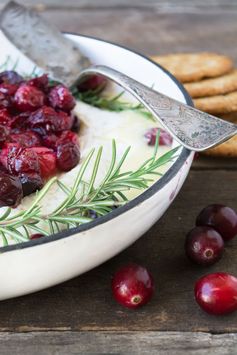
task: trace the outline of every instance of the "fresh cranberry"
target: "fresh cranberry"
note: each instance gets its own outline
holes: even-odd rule
[[[77,87],[80,92],[83,92],[91,90],[95,90],[100,88],[103,89],[106,85],[107,81],[105,77],[95,74],[97,75],[92,75],[87,79],[80,83]]]
[[[41,141],[39,136],[34,132],[30,131],[26,131],[26,132],[15,134],[11,134],[10,139],[10,141],[14,143],[18,143],[21,147],[29,148],[30,147],[40,146],[41,145]]]
[[[2,147],[2,146],[6,141],[8,139],[9,135],[10,132],[8,127],[0,124],[0,147]]]
[[[221,272],[216,272],[218,273],[209,274],[200,278],[195,285],[195,297],[197,302],[202,309],[208,313],[216,315],[220,315],[229,313],[237,310],[237,278],[227,273]]]
[[[147,303],[151,298],[153,294],[154,290],[154,286],[152,277],[146,268],[142,266],[135,264],[130,264],[123,267],[116,272],[113,278],[112,283],[112,290],[114,297],[118,303],[126,307],[131,308],[136,308],[141,306]]]
[[[49,81],[48,76],[47,74],[43,74],[43,75],[33,78],[28,81],[28,85],[30,85],[34,87],[36,87],[46,93],[48,92]]]
[[[23,77],[16,72],[12,70],[8,70],[0,73],[0,83],[3,83],[12,84],[12,85],[21,83],[24,80]]]
[[[56,174],[56,158],[55,154],[52,150],[45,147],[32,147],[34,148],[30,148],[37,154],[38,158],[40,167],[40,174],[42,178],[47,178]]]
[[[79,118],[75,115],[73,117],[73,123],[71,129],[73,132],[78,133],[80,129],[80,122]]]
[[[46,135],[50,133],[57,132],[61,130],[58,113],[52,108],[47,106],[43,106],[43,107],[37,110],[31,114],[28,120],[29,126],[34,130],[43,135]]]
[[[10,96],[14,95],[18,88],[18,85],[14,84],[13,84],[4,83],[0,84],[0,92],[4,94],[10,95]]]
[[[210,226],[217,230],[221,235],[224,240],[229,240],[233,238],[237,235],[237,213],[232,208],[219,204],[214,204],[208,206],[201,211],[196,220],[196,226],[203,226],[205,225]]]
[[[5,109],[12,107],[13,104],[12,101],[11,97],[7,94],[2,92],[0,92],[0,110]]]
[[[37,234],[33,234],[30,236],[30,240],[40,239],[40,238],[44,237],[44,235],[39,233],[35,233]]]
[[[28,174],[35,173],[39,173],[40,171],[40,167],[38,157],[36,153],[31,149],[33,148],[23,148],[15,146],[12,146],[8,148],[7,160],[7,168],[10,173],[18,175],[24,173]],[[4,149],[3,149],[1,153],[3,153]]]
[[[14,97],[14,101],[15,105],[18,110],[23,112],[28,111],[34,111],[39,108],[43,106],[44,104],[45,97],[43,92],[37,88],[28,84],[22,84],[18,89],[15,94]]]
[[[204,265],[209,265],[213,264],[220,259],[223,253],[224,249],[224,242],[220,234],[212,228],[204,226],[205,227],[196,227],[189,232],[186,238],[185,247],[186,253],[189,258],[193,261],[199,264]]]
[[[80,151],[78,145],[71,143],[73,142],[67,142],[69,143],[59,144],[57,147],[57,153],[56,151],[57,157],[57,164],[58,168],[62,171],[68,171],[75,167],[79,162],[80,160]]]
[[[23,195],[23,196],[27,196],[36,191],[41,189],[43,186],[43,181],[40,175],[36,173],[30,174],[21,174],[19,177],[22,185]]]
[[[1,172],[0,173],[0,207],[8,206],[11,207],[16,207],[20,203],[23,196],[22,186],[20,181],[18,177],[12,176],[8,174]]]
[[[63,110],[64,111],[70,111],[74,108],[75,104],[75,100],[68,88],[62,85],[58,85],[54,87],[53,87],[50,92],[49,95],[49,101],[52,106],[52,107]]]
[[[159,145],[164,146],[171,146],[173,141],[173,139],[171,135],[168,132],[161,128],[153,128],[146,132],[145,137],[147,140],[148,145],[154,146],[156,141],[156,138],[159,131]]]

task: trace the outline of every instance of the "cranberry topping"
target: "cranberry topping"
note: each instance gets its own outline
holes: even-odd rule
[[[8,206],[12,207],[16,207],[20,202],[23,196],[22,186],[20,181],[18,177],[14,176],[12,176],[1,171],[0,174],[0,207]]]
[[[40,174],[42,178],[47,178],[56,174],[56,158],[55,154],[52,150],[45,147],[33,147],[32,150],[37,154],[39,162],[40,168]]]
[[[66,142],[68,143],[60,144],[58,145],[56,154],[57,158],[57,164],[58,168],[62,171],[68,171],[75,167],[79,162],[80,160],[80,153],[78,145],[75,144],[71,142]]]
[[[0,92],[0,109],[4,109],[12,107],[12,103],[13,105],[11,97],[7,94],[2,92]]]
[[[9,126],[11,121],[11,117],[7,109],[0,109],[0,124],[4,125],[5,126]]]
[[[38,134],[34,132],[30,131],[26,131],[26,132],[14,134],[11,134],[10,139],[10,141],[14,143],[18,143],[21,147],[25,147],[26,148],[40,146],[41,144],[41,140]]]
[[[237,278],[227,273],[221,272],[211,274],[201,277],[196,283],[194,292],[196,300],[200,307],[205,311],[211,314],[218,315],[226,314],[237,310]]]
[[[112,289],[113,295],[117,302],[126,307],[131,308],[137,308],[147,303],[151,298],[153,294],[154,290],[154,286],[153,279],[151,275],[145,267],[135,264],[130,264],[123,267],[116,272],[113,278],[112,283]]]
[[[24,81],[23,77],[16,72],[12,70],[8,70],[0,73],[0,83],[14,84],[18,84]]]
[[[34,87],[36,87],[46,93],[48,92],[49,85],[49,81],[48,76],[47,74],[43,74],[42,76],[36,77],[28,81],[28,84]]]
[[[159,145],[164,146],[171,146],[173,141],[173,139],[171,135],[168,132],[161,128],[153,128],[151,129],[145,133],[145,137],[147,141],[148,145],[154,146],[156,141],[156,138],[159,130]]]
[[[221,235],[224,240],[229,240],[233,238],[237,235],[237,213],[232,208],[222,205],[218,204],[214,204],[208,206],[201,211],[196,220],[196,225],[201,226],[205,225],[210,226],[217,230]]]
[[[66,111],[70,111],[74,108],[75,104],[75,100],[68,88],[62,85],[58,85],[54,87],[53,87],[50,92],[49,95],[49,101],[52,107]]]
[[[18,89],[15,94],[14,97],[14,101],[15,105],[18,110],[23,112],[28,111],[33,111],[43,106],[45,100],[45,96],[43,92],[37,88],[28,84],[22,84]]]
[[[1,93],[6,95],[6,94],[11,96],[14,95],[18,88],[18,85],[14,84],[3,83],[1,84],[0,85],[0,91]]]
[[[43,135],[47,135],[48,133],[57,132],[61,130],[60,127],[59,116],[57,112],[52,108],[48,106],[43,106],[43,107],[37,110],[31,114],[28,120],[29,126],[33,129],[39,133]]]
[[[44,237],[44,235],[39,233],[35,233],[37,234],[32,234],[30,237],[31,240],[40,239],[40,238]]]
[[[101,90],[105,87],[107,82],[106,78],[100,75],[91,75],[90,77],[82,82],[77,86],[79,91],[82,92],[88,91],[91,90],[95,90],[101,88]]]
[[[5,126],[0,124],[0,146],[1,148],[3,144],[8,140],[10,131],[8,127]]]
[[[18,175],[24,173],[28,174],[35,173],[39,173],[40,171],[40,167],[38,157],[36,153],[30,148],[22,148],[18,146],[13,146],[8,149],[7,160],[7,168],[10,173]]]
[[[41,189],[43,186],[43,181],[40,175],[36,173],[32,173],[30,174],[21,174],[20,177],[21,185],[22,183],[23,196],[27,196],[36,191]]]

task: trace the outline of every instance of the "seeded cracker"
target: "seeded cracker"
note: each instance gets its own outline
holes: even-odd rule
[[[237,70],[235,69],[229,73],[224,75],[220,77],[202,80],[197,82],[189,83],[184,84],[184,87],[193,98],[206,97],[224,94],[226,94],[237,90]]]
[[[173,54],[161,56],[153,56],[151,57],[154,61],[163,66],[173,74],[176,78],[185,83],[198,81],[204,78],[208,78],[220,76],[225,74],[229,72],[233,69],[233,61],[226,56],[221,55],[213,53],[203,52],[199,53],[185,53]]]
[[[210,97],[200,98],[194,99],[193,101],[196,108],[214,115],[223,114],[229,113],[237,111],[237,91],[224,95],[219,95]]]

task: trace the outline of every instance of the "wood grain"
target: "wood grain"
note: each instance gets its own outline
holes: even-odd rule
[[[75,279],[47,290],[35,294],[0,302],[0,331],[38,331],[55,330],[92,331],[105,330],[128,331],[198,331],[219,333],[226,332],[237,332],[237,313],[224,317],[213,317],[200,310],[194,300],[193,289],[195,281],[204,274],[216,271],[225,271],[236,275],[237,245],[237,239],[227,244],[225,253],[221,261],[212,267],[204,268],[192,264],[186,259],[183,246],[186,233],[193,227],[197,213],[205,206],[211,203],[218,202],[232,206],[237,209],[236,190],[236,171],[223,170],[217,171],[192,171],[180,194],[171,207],[159,222],[147,233],[132,246],[116,257],[99,267]],[[146,265],[155,277],[156,292],[152,302],[139,310],[135,311],[128,310],[116,304],[111,295],[110,283],[112,275],[118,267],[131,261]],[[111,239],[113,235],[111,230]]]
[[[182,355],[187,352],[190,355],[230,355],[236,353],[237,345],[237,334],[219,335],[214,335],[202,333],[158,332],[95,332],[91,333],[85,332],[37,332],[33,333],[22,333],[18,334],[6,333],[0,333],[0,341],[1,345],[0,354],[5,355],[13,354],[20,355],[37,355],[41,354],[48,355],[62,355],[77,354],[90,355],[94,354],[119,355],[158,355]]]

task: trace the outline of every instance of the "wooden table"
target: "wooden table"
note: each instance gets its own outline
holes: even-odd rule
[[[185,257],[183,247],[185,235],[193,226],[197,213],[208,204],[218,202],[237,208],[237,160],[206,159],[202,157],[195,162],[180,194],[162,219],[145,235],[132,246],[105,264],[75,279],[47,290],[23,297],[5,301],[0,303],[0,354],[22,354],[26,355],[39,354],[167,354],[212,354],[237,354],[237,313],[228,316],[216,318],[203,313],[195,303],[193,295],[193,286],[196,279],[207,272],[224,271],[237,275],[237,239],[227,245],[224,257],[215,266],[205,269],[191,264]],[[35,7],[62,30],[86,34],[117,42],[147,54],[187,51],[210,50],[231,55],[237,62],[237,5],[236,0],[148,1],[69,0],[65,1],[48,0],[39,5],[33,1],[23,1]],[[131,311],[118,306],[111,297],[110,282],[111,276],[118,267],[130,261],[134,261],[146,265],[155,277],[156,293],[151,303],[137,311]]]

